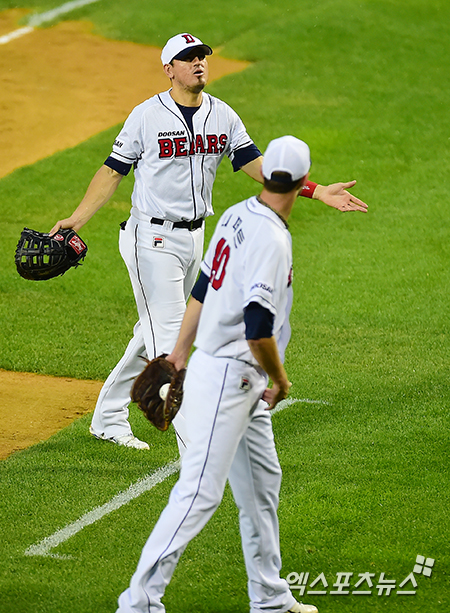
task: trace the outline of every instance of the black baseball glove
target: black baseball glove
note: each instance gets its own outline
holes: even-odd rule
[[[145,358],[147,365],[141,374],[136,378],[131,391],[131,398],[138,406],[150,422],[161,431],[166,431],[180,408],[183,396],[183,385],[186,369],[176,370],[175,366],[165,359],[167,353],[162,355],[150,361]]]
[[[87,246],[73,229],[61,229],[51,237],[46,233],[41,233],[28,228],[24,228],[16,248],[15,261],[18,272],[24,279],[39,280],[46,280],[64,274],[70,267],[78,267],[87,254]]]

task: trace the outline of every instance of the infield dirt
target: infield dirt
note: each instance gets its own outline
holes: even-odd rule
[[[49,28],[37,29],[0,47],[0,107],[3,128],[0,132],[0,178],[23,166],[32,164],[59,151],[72,147],[98,133],[124,121],[133,107],[155,93],[168,89],[170,84],[162,69],[159,48],[123,41],[113,41],[94,34],[94,25],[87,21],[65,21]],[[15,451],[44,440],[82,415],[93,410],[102,383],[24,373],[0,372],[0,418],[3,430],[0,436],[0,460]],[[244,70],[249,63],[221,58],[216,51],[210,59],[210,82],[229,74]],[[0,12],[0,37],[24,25],[18,22],[30,12],[21,8]]]

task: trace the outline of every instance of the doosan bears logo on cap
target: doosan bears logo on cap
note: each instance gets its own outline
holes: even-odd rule
[[[212,48],[205,44],[198,38],[188,33],[181,33],[183,34],[178,34],[168,40],[161,53],[161,60],[163,65],[169,64],[174,59],[182,59],[182,57],[188,54],[192,48],[199,48],[199,51],[205,55],[212,55]]]

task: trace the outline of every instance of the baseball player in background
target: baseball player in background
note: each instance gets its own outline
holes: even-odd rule
[[[315,606],[298,603],[291,594],[287,582],[280,577],[281,560],[279,546],[277,513],[281,474],[272,431],[270,409],[287,396],[291,385],[283,366],[284,351],[289,338],[289,314],[291,301],[292,249],[287,220],[297,196],[306,183],[310,166],[309,147],[292,136],[284,136],[269,143],[263,162],[264,187],[260,196],[250,198],[228,209],[219,220],[201,267],[201,274],[193,289],[174,350],[167,358],[179,369],[184,368],[195,338],[196,350],[188,363],[181,412],[185,420],[187,448],[182,455],[180,475],[167,504],[143,549],[140,560],[129,587],[119,598],[118,613],[157,613],[165,610],[161,600],[179,559],[190,540],[200,532],[219,505],[228,478],[239,512],[241,536],[247,573],[251,612],[284,613],[318,613]],[[272,381],[272,388],[267,388],[268,376]]]
[[[54,234],[61,228],[72,228],[77,231],[111,198],[123,177],[133,168],[135,180],[130,217],[120,232],[119,248],[128,270],[135,297],[139,319],[123,356],[104,383],[97,402],[90,429],[95,437],[138,449],[148,449],[149,445],[133,435],[128,419],[131,385],[144,366],[141,355],[151,359],[163,353],[170,353],[174,347],[190,292],[196,279],[203,251],[204,221],[212,213],[212,190],[217,168],[225,155],[229,158],[235,171],[240,169],[260,183],[261,153],[248,135],[240,118],[227,104],[203,91],[208,79],[207,57],[213,50],[193,35],[186,33],[172,37],[162,50],[161,59],[165,73],[171,82],[171,89],[152,97],[136,107],[131,113],[114,143],[111,154],[94,176],[82,201],[70,217],[57,222],[49,234]],[[355,181],[324,186],[307,181],[300,195],[316,198],[341,211],[355,210],[366,211],[366,205],[347,191]],[[179,447],[183,448],[183,426],[181,417],[174,420]]]

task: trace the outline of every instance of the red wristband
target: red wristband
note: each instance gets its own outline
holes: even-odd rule
[[[307,181],[305,185],[303,187],[301,192],[300,193],[301,196],[306,197],[312,198],[315,190],[318,184],[315,183],[310,181]]]

